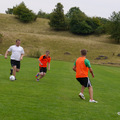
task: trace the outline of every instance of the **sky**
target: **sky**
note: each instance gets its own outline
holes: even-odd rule
[[[57,3],[61,3],[63,5],[64,13],[66,14],[69,10],[70,8],[75,7],[79,7],[79,9],[83,12],[89,17],[97,17],[108,18],[112,15],[113,11],[118,12],[120,11],[120,0],[0,0],[0,13],[6,13],[4,12],[8,9],[6,8],[14,8],[12,7],[18,5],[23,1],[28,8],[37,14],[41,9],[43,12],[50,13],[52,12],[57,4]]]

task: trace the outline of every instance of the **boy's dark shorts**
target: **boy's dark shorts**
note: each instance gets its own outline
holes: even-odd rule
[[[89,87],[92,86],[90,81],[88,77],[84,77],[86,78],[75,78],[79,81],[77,82],[81,82],[79,83],[85,87]]]
[[[17,69],[20,69],[20,61],[12,60],[11,58],[11,64],[12,68],[14,66],[16,66]]]
[[[42,72],[46,73],[47,71],[47,67],[39,67],[39,71]]]

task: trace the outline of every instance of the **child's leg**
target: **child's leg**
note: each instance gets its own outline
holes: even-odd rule
[[[40,74],[39,72],[38,72],[35,77],[37,78]]]
[[[37,79],[39,79],[43,78],[46,74],[47,73],[41,72],[39,73],[40,77]]]

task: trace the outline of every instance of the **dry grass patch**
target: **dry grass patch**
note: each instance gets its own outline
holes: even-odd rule
[[[87,56],[90,61],[95,64],[108,63],[106,62],[120,63],[120,58],[116,55],[120,53],[120,45],[114,44],[111,43],[108,35],[96,36],[92,35],[88,36],[78,36],[65,31],[61,32],[56,32],[51,30],[48,24],[48,22],[49,20],[39,18],[36,22],[27,24],[20,23],[17,19],[15,19],[13,15],[10,15],[0,14],[0,26],[2,26],[0,29],[1,32],[3,36],[3,41],[4,42],[0,43],[0,51],[3,55],[4,54],[6,50],[10,45],[15,44],[15,40],[19,38],[22,42],[21,41],[21,46],[23,46],[25,50],[26,56],[29,56],[30,54],[36,54],[34,53],[38,51],[42,54],[44,54],[46,50],[50,50],[52,59],[57,60],[71,61],[73,62],[76,58],[80,56],[80,50],[82,49],[86,49],[88,50],[88,54]],[[103,55],[108,57],[108,59],[104,60],[105,59],[99,60],[95,60],[96,58],[97,57],[101,55]],[[68,52],[71,54],[69,55],[67,55],[63,53]]]

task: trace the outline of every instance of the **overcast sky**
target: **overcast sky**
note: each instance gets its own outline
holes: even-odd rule
[[[18,5],[23,1],[27,7],[31,10],[33,10],[36,14],[41,9],[42,11],[47,13],[51,13],[55,7],[56,4],[60,2],[64,7],[63,10],[64,8],[64,13],[67,13],[71,7],[79,7],[81,11],[85,13],[87,16],[92,17],[94,16],[107,18],[110,17],[113,11],[117,12],[120,11],[120,0],[0,0],[0,13],[5,13],[5,10],[7,10],[7,8],[12,8],[14,6]]]

